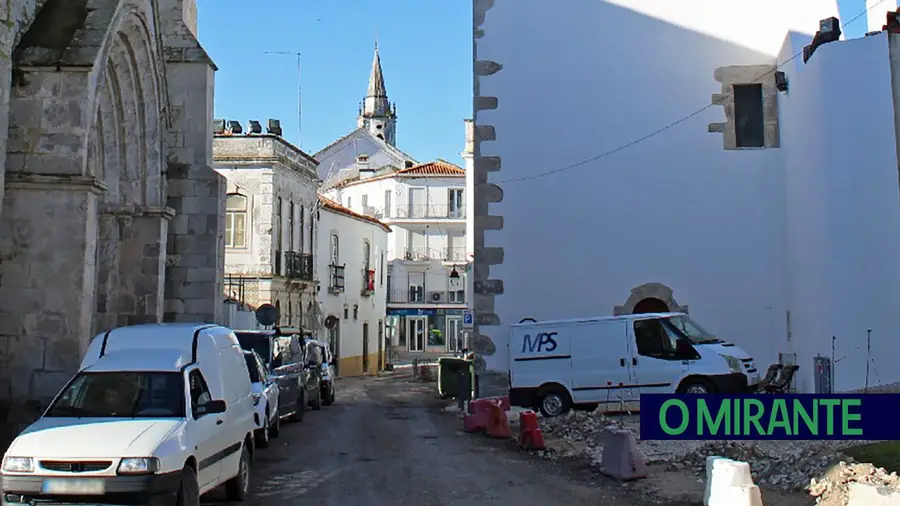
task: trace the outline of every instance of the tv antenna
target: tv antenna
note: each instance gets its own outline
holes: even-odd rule
[[[278,51],[266,51],[265,54],[288,56],[296,56],[297,60],[297,78],[298,104],[297,108],[298,112],[298,146],[302,151],[302,53],[298,52]]]

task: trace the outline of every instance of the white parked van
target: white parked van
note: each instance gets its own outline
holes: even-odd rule
[[[225,482],[228,498],[241,501],[248,492],[250,464],[253,452],[254,410],[250,379],[242,351],[231,329],[213,324],[150,324],[119,328],[96,336],[89,347],[78,372],[64,387],[38,421],[27,428],[13,442],[2,460],[2,490],[4,503],[16,503],[158,504],[198,505],[200,495]]]
[[[640,393],[733,393],[744,392],[761,381],[754,361],[744,350],[707,332],[684,313],[654,313],[622,316],[524,323],[512,325],[509,346],[510,401],[514,405],[539,409],[546,416],[556,416],[566,412],[573,406],[595,407],[599,404],[638,401]]]

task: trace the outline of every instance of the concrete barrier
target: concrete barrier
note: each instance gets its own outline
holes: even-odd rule
[[[753,482],[749,464],[747,463],[716,456],[709,456],[706,461],[707,480],[704,501],[704,506],[762,506],[762,502],[760,490]]]
[[[608,429],[604,437],[602,459],[600,469],[601,473],[620,480],[627,481],[648,477],[648,470],[644,460],[638,449],[634,435],[631,431],[616,428]]]
[[[879,487],[874,485],[858,483],[849,483],[849,489],[848,506],[900,506],[900,492],[892,491],[884,487]]]

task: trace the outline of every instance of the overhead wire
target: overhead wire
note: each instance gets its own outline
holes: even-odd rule
[[[703,113],[713,107],[722,105],[733,93],[726,93],[709,104],[681,118],[651,132],[615,148],[596,155],[562,167],[535,174],[508,179],[497,182],[494,184],[507,184],[533,180],[568,171],[605,158],[641,143],[683,123]],[[756,83],[774,73],[779,69],[802,55],[802,50],[786,60],[778,64],[772,69],[759,76],[748,84]],[[844,28],[853,23],[886,0],[881,0],[867,8],[843,24]]]

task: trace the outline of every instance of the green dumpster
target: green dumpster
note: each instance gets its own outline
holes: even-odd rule
[[[467,382],[470,389],[469,399],[475,398],[475,382],[474,361],[456,357],[442,357],[438,359],[438,390],[441,398],[458,398],[460,395],[460,373],[464,374],[468,376]]]

